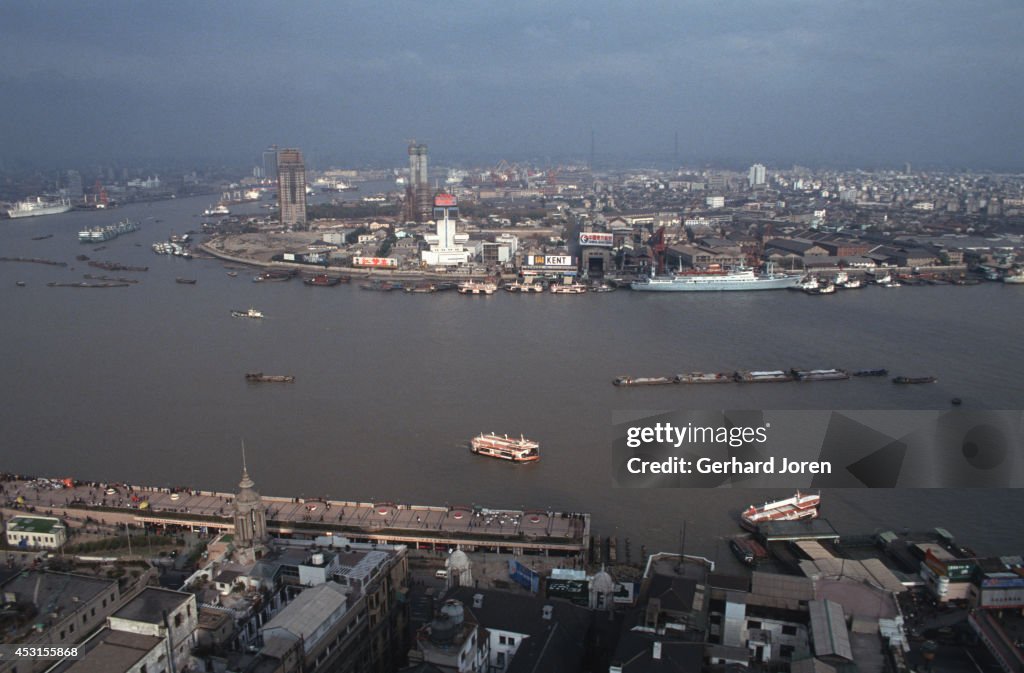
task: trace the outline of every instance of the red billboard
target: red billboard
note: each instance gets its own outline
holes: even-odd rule
[[[434,203],[435,207],[453,207],[457,205],[456,197],[454,195],[446,193],[440,193],[435,196]]]
[[[612,247],[614,238],[612,233],[594,232],[580,232],[579,238],[581,245],[588,246],[593,246]]]
[[[389,268],[398,268],[398,260],[394,258],[364,257],[353,257],[352,262],[353,266],[358,267]]]

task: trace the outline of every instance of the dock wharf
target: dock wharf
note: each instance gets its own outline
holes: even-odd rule
[[[551,511],[543,509],[498,509],[469,504],[437,506],[384,502],[360,502],[331,499],[260,496],[260,502],[265,511],[268,532],[282,537],[309,538],[325,535],[339,535],[357,542],[404,544],[416,549],[450,549],[459,546],[469,551],[582,557],[589,547],[591,520],[589,513]],[[161,527],[181,527],[200,532],[234,532],[233,505],[235,494],[213,491],[58,479],[6,476],[0,483],[0,505],[7,513],[30,512],[104,524]]]

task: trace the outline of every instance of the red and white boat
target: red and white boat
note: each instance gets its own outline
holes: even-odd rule
[[[797,491],[794,496],[779,501],[767,502],[760,507],[752,505],[741,514],[741,525],[748,530],[755,531],[762,524],[775,521],[790,521],[817,518],[820,504],[820,494],[803,494]]]
[[[486,434],[482,433],[471,440],[470,447],[472,452],[480,455],[518,462],[529,462],[539,460],[539,443],[521,436],[517,438],[492,433]]]

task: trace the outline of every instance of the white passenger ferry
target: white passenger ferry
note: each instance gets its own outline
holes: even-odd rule
[[[539,443],[521,436],[517,438],[491,433],[486,434],[482,433],[471,440],[470,447],[472,452],[480,455],[518,462],[529,462],[539,460]]]

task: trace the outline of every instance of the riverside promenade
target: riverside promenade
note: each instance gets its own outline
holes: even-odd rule
[[[278,536],[301,537],[334,534],[357,541],[406,544],[415,549],[444,549],[459,545],[467,549],[500,553],[581,556],[589,549],[590,514],[547,511],[495,509],[469,504],[432,506],[387,502],[359,502],[328,499],[261,496],[269,530]],[[104,525],[177,526],[201,532],[234,530],[233,494],[185,488],[167,488],[138,485],[5,475],[0,482],[0,503],[6,514],[27,513],[67,518],[71,524],[87,521]]]

